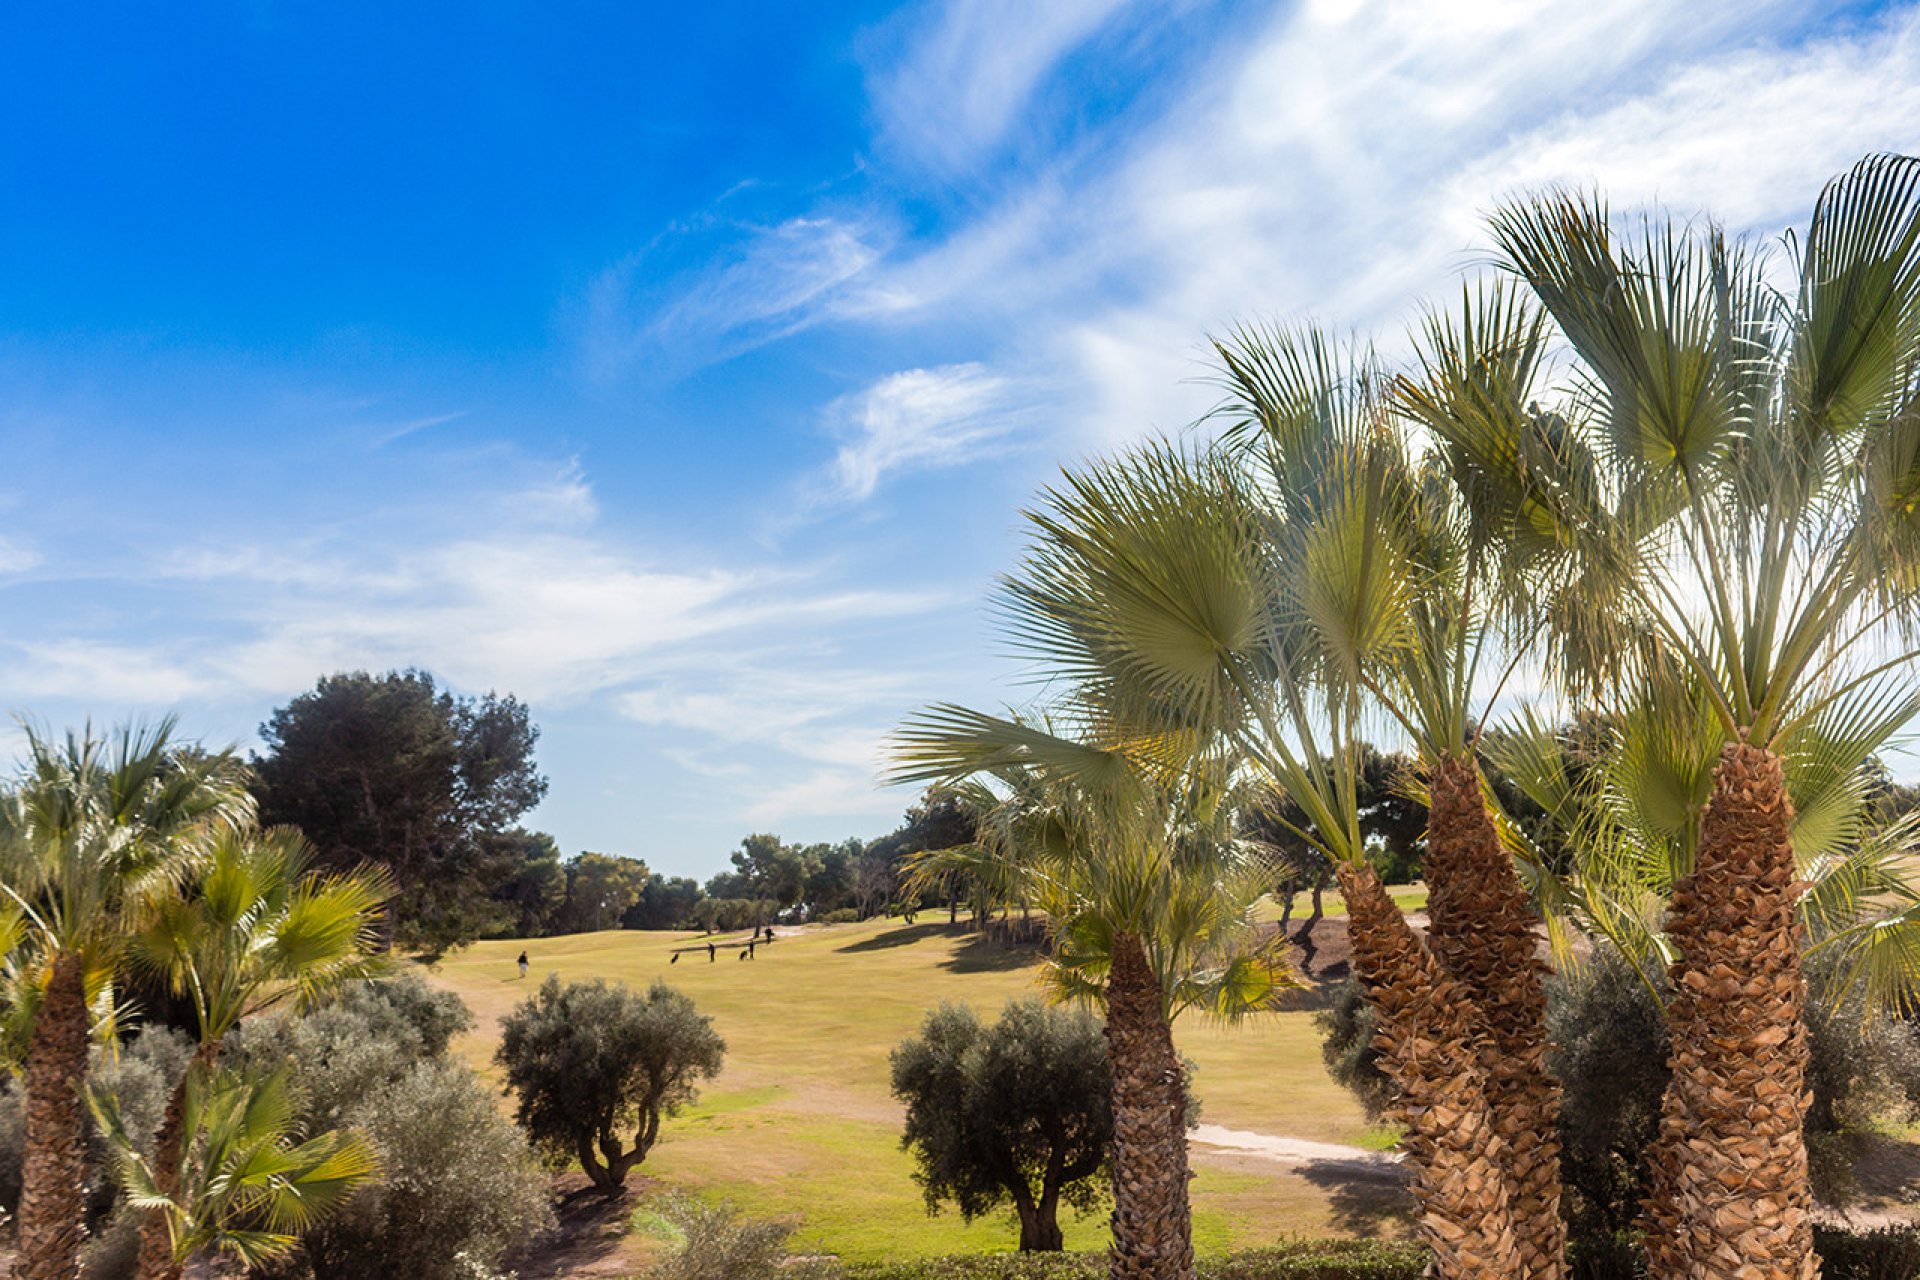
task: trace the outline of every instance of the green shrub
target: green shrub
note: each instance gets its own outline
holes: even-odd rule
[[[1027,1253],[959,1256],[886,1263],[849,1265],[841,1272],[846,1280],[1105,1280],[1109,1270],[1105,1253]]]
[[[830,911],[819,917],[819,922],[827,924],[848,924],[860,922],[860,913],[856,908],[848,907],[842,907]]]
[[[1198,1280],[1420,1280],[1431,1259],[1423,1247],[1407,1242],[1349,1240],[1300,1240],[1198,1261]],[[1105,1280],[1109,1267],[1105,1253],[981,1255],[847,1266],[841,1273],[845,1280]]]
[[[1292,1242],[1281,1245],[1244,1251],[1213,1260],[1203,1260],[1198,1269],[1200,1280],[1415,1280],[1424,1275],[1432,1257],[1417,1244],[1374,1240],[1321,1240]]]
[[[1561,1127],[1566,1208],[1575,1236],[1601,1238],[1630,1230],[1638,1216],[1645,1172],[1642,1157],[1656,1133],[1666,1080],[1667,1033],[1660,1005],[1641,977],[1610,948],[1598,948],[1579,974],[1558,976],[1549,983],[1549,1066],[1565,1086]],[[1823,1204],[1844,1205],[1856,1194],[1853,1178],[1860,1138],[1884,1124],[1912,1119],[1920,1092],[1920,1041],[1912,1024],[1890,1018],[1871,1018],[1858,995],[1834,1004],[1832,966],[1815,957],[1807,966],[1809,993],[1805,1014],[1810,1050],[1808,1085],[1813,1100],[1805,1126],[1815,1195]]]
[[[1377,1031],[1377,1017],[1356,979],[1349,977],[1331,991],[1327,1005],[1313,1015],[1323,1037],[1322,1056],[1333,1079],[1350,1090],[1361,1102],[1370,1118],[1379,1119],[1393,1099],[1393,1084],[1379,1064],[1379,1055],[1372,1043]]]
[[[1633,1227],[1638,1217],[1644,1171],[1641,1155],[1657,1133],[1662,1095],[1667,1084],[1667,1035],[1661,1005],[1637,972],[1611,948],[1599,947],[1578,973],[1551,978],[1548,988],[1549,1067],[1565,1086],[1560,1126],[1565,1207],[1574,1236],[1596,1240],[1615,1238]]]
[[[1815,1247],[1822,1260],[1824,1280],[1916,1280],[1920,1275],[1920,1228],[1899,1225],[1861,1232],[1815,1227]]]
[[[164,1111],[167,1099],[193,1051],[193,1041],[182,1033],[166,1027],[147,1026],[117,1050],[94,1048],[90,1078],[119,1097],[129,1128],[143,1146],[149,1143]],[[9,1217],[17,1211],[24,1154],[23,1098],[18,1081],[10,1080],[0,1087],[0,1211]],[[94,1131],[90,1116],[88,1120],[87,1190],[89,1229],[97,1234],[109,1231],[109,1220],[117,1214],[118,1188],[110,1170],[106,1146]]]
[[[450,1059],[421,1062],[346,1110],[345,1119],[371,1139],[381,1154],[384,1179],[358,1194],[340,1214],[307,1234],[304,1245],[316,1280],[347,1280],[376,1275],[406,1276],[413,1280],[465,1280],[491,1272],[510,1252],[552,1227],[549,1182],[516,1128],[501,1115],[490,1092],[470,1069]]]
[[[674,1196],[656,1207],[676,1238],[672,1251],[645,1273],[650,1280],[790,1280],[785,1245],[794,1225],[783,1221],[745,1219],[731,1203],[709,1204],[684,1196]]]
[[[550,1184],[520,1131],[501,1114],[491,1091],[469,1067],[447,1055],[448,1042],[471,1018],[457,997],[435,992],[414,975],[396,981],[357,988],[339,1001],[302,1016],[280,1015],[242,1026],[229,1053],[236,1059],[267,1069],[287,1067],[302,1097],[302,1121],[310,1131],[352,1127],[366,1135],[382,1155],[383,1180],[357,1194],[339,1216],[303,1236],[303,1255],[274,1274],[332,1280],[374,1275],[404,1275],[413,1280],[488,1280],[509,1253],[551,1225]]]
[[[1644,1274],[1644,1256],[1639,1236],[1633,1232],[1624,1231],[1618,1233],[1572,1237],[1568,1244],[1568,1273],[1571,1280],[1636,1280]]]

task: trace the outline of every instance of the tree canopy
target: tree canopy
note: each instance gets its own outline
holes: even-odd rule
[[[987,1027],[969,1006],[948,1003],[927,1014],[918,1037],[903,1042],[892,1054],[892,1089],[908,1108],[903,1143],[917,1158],[917,1177],[931,1211],[950,1201],[968,1221],[1011,1203],[1021,1224],[1020,1249],[1054,1251],[1063,1246],[1056,1213],[1061,1199],[1084,1211],[1099,1201],[1103,1184],[1096,1176],[1105,1166],[1112,1138],[1111,1077],[1102,1025],[1086,1012],[1052,1008],[1030,999],[1009,1001],[997,1023]]]
[[[502,1021],[502,1040],[495,1059],[506,1071],[508,1090],[518,1096],[517,1118],[536,1146],[557,1162],[576,1158],[595,1187],[615,1191],[656,1142],[662,1118],[694,1100],[697,1083],[720,1072],[726,1045],[689,998],[657,979],[643,996],[600,980],[564,984],[551,975],[538,990]]]
[[[397,890],[387,923],[394,941],[434,953],[473,940],[510,914],[493,896],[513,882],[524,865],[524,850],[500,838],[545,795],[547,783],[533,761],[537,731],[524,704],[511,696],[460,697],[438,688],[431,674],[414,670],[373,675],[362,671],[330,675],[274,713],[260,729],[266,751],[254,759],[264,824],[297,826],[314,845],[319,866],[342,870],[369,862],[386,868]]]

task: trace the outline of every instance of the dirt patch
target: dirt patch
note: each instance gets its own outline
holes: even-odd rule
[[[642,1175],[631,1176],[626,1187],[612,1197],[597,1193],[583,1174],[571,1173],[554,1178],[557,1224],[555,1230],[531,1242],[506,1264],[523,1280],[586,1280],[630,1276],[644,1265],[650,1251],[647,1241],[630,1233],[633,1210],[655,1189],[655,1181]]]

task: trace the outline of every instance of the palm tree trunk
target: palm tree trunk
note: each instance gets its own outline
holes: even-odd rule
[[[76,1280],[85,1232],[84,1152],[85,1134],[82,1089],[87,1073],[89,1018],[85,995],[84,967],[80,955],[64,950],[56,954],[45,998],[34,1020],[25,1070],[25,1147],[18,1221],[18,1252],[14,1273],[18,1280]]]
[[[1543,977],[1550,969],[1539,957],[1530,904],[1488,813],[1477,763],[1469,757],[1438,760],[1431,773],[1428,843],[1424,866],[1430,893],[1428,946],[1442,969],[1465,987],[1488,1029],[1481,1066],[1494,1127],[1506,1147],[1509,1208],[1526,1280],[1560,1280],[1565,1272],[1566,1229],[1560,1213],[1561,1189],[1558,1126],[1562,1087],[1547,1069],[1546,1001]]]
[[[201,1043],[173,1089],[155,1137],[154,1168],[159,1188],[168,1195],[176,1195],[180,1187],[185,1150],[184,1115],[189,1076],[196,1070],[204,1072],[212,1067],[220,1052],[219,1041],[207,1041]],[[147,1215],[140,1226],[140,1243],[135,1272],[136,1280],[180,1280],[184,1267],[174,1259],[173,1244],[167,1214],[156,1209]]]
[[[1371,868],[1341,863],[1336,869],[1347,904],[1355,969],[1379,1018],[1375,1043],[1398,1092],[1397,1117],[1407,1129],[1402,1142],[1415,1171],[1414,1190],[1421,1212],[1419,1230],[1435,1256],[1434,1275],[1441,1280],[1509,1280],[1523,1273],[1508,1200],[1505,1145],[1493,1126],[1480,1061],[1485,1032],[1463,986],[1442,971],[1412,931]]]
[[[1107,989],[1107,1034],[1112,1072],[1114,1206],[1109,1274],[1112,1280],[1194,1280],[1186,1125],[1186,1081],[1163,1009],[1161,990],[1137,935],[1116,934]]]
[[[1812,1280],[1820,1274],[1811,1236],[1811,1196],[1802,1123],[1809,1103],[1800,928],[1794,912],[1798,895],[1789,836],[1793,814],[1778,755],[1755,745],[1729,744],[1722,750],[1692,872],[1675,884],[1667,932],[1682,956],[1671,968],[1671,1076],[1650,1161],[1650,1190],[1643,1217],[1651,1280]]]

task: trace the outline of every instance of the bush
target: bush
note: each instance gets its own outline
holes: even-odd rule
[[[553,976],[504,1019],[496,1061],[506,1070],[509,1090],[518,1095],[517,1120],[555,1167],[578,1158],[591,1181],[605,1192],[620,1187],[631,1168],[643,1160],[657,1138],[661,1119],[696,1098],[696,1082],[719,1073],[726,1045],[687,997],[657,979],[643,997],[599,979],[563,985]]]
[[[1829,1205],[1846,1206],[1859,1196],[1855,1173],[1861,1137],[1886,1125],[1914,1120],[1916,1097],[1920,1097],[1920,1044],[1913,1025],[1897,1018],[1870,1017],[1864,998],[1856,993],[1836,1004],[1827,994],[1834,989],[1833,965],[1820,955],[1808,964],[1809,994],[1805,1016],[1810,1030],[1808,1082],[1813,1098],[1806,1123],[1811,1173],[1817,1198]]]
[[[346,1118],[373,1141],[381,1155],[385,1178],[356,1196],[344,1210],[305,1236],[305,1249],[316,1280],[350,1280],[373,1275],[407,1276],[414,1280],[466,1280],[487,1273],[516,1248],[553,1226],[548,1182],[520,1134],[499,1113],[490,1091],[462,1064],[443,1059],[418,1063],[347,1110]]]
[[[415,975],[354,989],[339,1001],[302,1016],[280,1015],[244,1025],[234,1036],[231,1055],[265,1069],[288,1068],[302,1098],[302,1122],[309,1131],[354,1127],[367,1136],[383,1157],[383,1180],[357,1194],[338,1216],[304,1234],[302,1257],[276,1269],[278,1275],[313,1275],[320,1280],[390,1274],[425,1280],[487,1280],[505,1255],[552,1224],[548,1180],[518,1129],[499,1112],[491,1092],[469,1068],[446,1054],[451,1036],[471,1021],[458,997],[432,991]]]
[[[1916,1280],[1920,1275],[1920,1228],[1900,1226],[1857,1232],[1833,1228],[1815,1227],[1815,1247],[1822,1260],[1823,1280]]]
[[[855,908],[849,907],[842,907],[829,911],[819,918],[820,923],[832,925],[858,923],[861,918],[860,912]]]
[[[1669,1074],[1666,1065],[1668,1042],[1662,1006],[1630,964],[1610,948],[1599,947],[1580,973],[1551,979],[1548,988],[1549,1067],[1565,1085],[1560,1124],[1565,1210],[1575,1237],[1613,1238],[1631,1229],[1637,1220],[1644,1172],[1640,1157],[1657,1133],[1661,1101]]]
[[[118,1096],[130,1130],[145,1150],[157,1128],[174,1085],[185,1069],[194,1048],[193,1040],[177,1030],[151,1025],[143,1028],[117,1052],[94,1048],[89,1078]],[[18,1211],[24,1153],[24,1100],[18,1080],[9,1080],[0,1087],[0,1210],[9,1218]],[[98,1232],[116,1208],[119,1189],[110,1169],[107,1147],[94,1130],[89,1116],[87,1168],[89,1230]]]
[[[786,1265],[785,1243],[795,1228],[787,1222],[744,1219],[732,1204],[709,1205],[687,1197],[673,1197],[657,1210],[677,1239],[672,1252],[646,1273],[650,1280],[786,1280],[794,1274]]]
[[[1412,1243],[1371,1240],[1322,1240],[1297,1242],[1272,1247],[1249,1250],[1201,1264],[1198,1269],[1201,1280],[1412,1280],[1424,1276],[1432,1256],[1422,1247]]]
[[[902,1043],[892,1054],[892,1090],[908,1107],[903,1142],[917,1158],[916,1176],[931,1212],[951,1200],[967,1221],[1011,1203],[1019,1217],[1021,1251],[1059,1251],[1063,1242],[1054,1206],[1060,1198],[1084,1212],[1100,1202],[1113,1127],[1110,1099],[1112,1085],[1102,1025],[1085,1013],[1048,1008],[1035,999],[1009,1001],[997,1023],[987,1029],[969,1007],[948,1002],[926,1016],[919,1036]]]
[[[1639,1280],[1644,1274],[1644,1255],[1640,1238],[1635,1232],[1622,1232],[1608,1235],[1573,1236],[1568,1242],[1567,1269],[1570,1280]]]
[[[1421,1246],[1404,1242],[1349,1240],[1295,1241],[1198,1261],[1198,1280],[1420,1280],[1432,1258]],[[983,1255],[848,1266],[840,1273],[847,1280],[1105,1280],[1109,1266],[1103,1253]]]
[[[840,1272],[845,1280],[1106,1280],[1109,1271],[1107,1255],[1090,1253],[966,1255],[888,1263],[849,1265]]]
[[[1561,1118],[1566,1209],[1576,1237],[1615,1237],[1633,1226],[1644,1189],[1642,1155],[1655,1136],[1666,1080],[1667,1033],[1659,1002],[1631,966],[1609,948],[1599,948],[1580,974],[1555,978],[1549,985],[1550,1066],[1566,1087]],[[1910,1119],[1920,1092],[1920,1044],[1911,1025],[1891,1018],[1871,1019],[1858,996],[1833,1004],[1831,967],[1816,961],[1808,965],[1809,996],[1805,1013],[1811,1056],[1808,1082],[1812,1098],[1806,1129],[1816,1196],[1825,1204],[1842,1205],[1853,1197],[1857,1139],[1887,1121]]]
[[[1379,1065],[1379,1056],[1372,1043],[1377,1031],[1377,1018],[1357,979],[1349,977],[1331,991],[1328,1005],[1315,1014],[1315,1023],[1323,1035],[1322,1056],[1333,1079],[1357,1095],[1370,1118],[1378,1120],[1391,1104],[1394,1092],[1392,1082]]]

